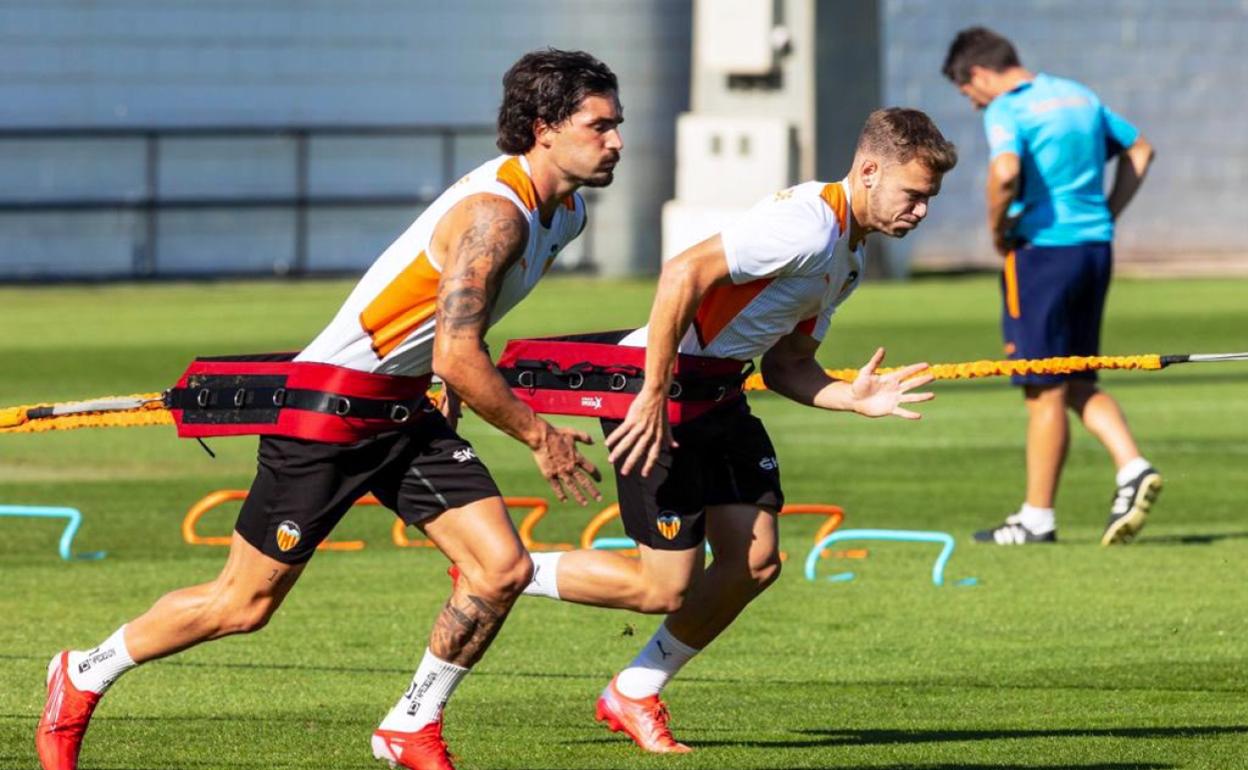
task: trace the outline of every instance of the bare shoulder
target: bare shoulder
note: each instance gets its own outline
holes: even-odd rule
[[[455,261],[469,253],[478,254],[483,251],[500,257],[510,254],[520,254],[528,235],[528,221],[516,205],[504,197],[488,193],[479,193],[467,197],[455,205],[448,213],[440,227],[439,239],[446,245],[445,253]]]
[[[445,341],[461,337],[479,341],[483,337],[502,274],[523,255],[528,233],[527,220],[512,202],[497,195],[479,194],[465,198],[446,215],[435,236],[444,259],[437,300],[437,339]]]

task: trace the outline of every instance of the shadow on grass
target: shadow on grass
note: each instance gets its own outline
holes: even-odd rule
[[[1248,725],[1201,726],[1077,728],[1053,729],[951,730],[838,730],[800,729],[791,732],[828,740],[833,745],[886,745],[943,742],[955,742],[1044,738],[1173,738],[1236,734],[1248,734]]]
[[[1248,532],[1226,532],[1228,533],[1168,535],[1154,537],[1148,536],[1135,541],[1132,545],[1136,547],[1155,545],[1163,546],[1184,545],[1209,545],[1223,540],[1248,539]]]
[[[768,740],[690,740],[695,748],[723,747],[801,749],[806,748],[905,745],[931,743],[954,743],[984,741],[1061,738],[1172,738],[1212,736],[1232,734],[1248,734],[1248,725],[1220,726],[1090,728],[1084,729],[920,730],[834,730],[800,729],[790,731],[804,738]],[[1082,768],[1162,768],[1174,765],[1096,764],[1075,766]],[[569,743],[604,743],[618,741],[616,737],[599,737],[591,739],[574,740]],[[907,765],[901,767],[914,768],[956,767],[952,765]],[[1025,767],[1012,765],[1007,766],[993,765],[993,767]]]
[[[1135,667],[1101,667],[1090,669],[1086,680],[1054,681],[1050,672],[1036,672],[1042,681],[978,681],[961,677],[952,679],[936,678],[925,679],[867,680],[861,681],[842,679],[812,680],[808,678],[771,677],[751,679],[752,685],[818,685],[852,689],[927,688],[983,690],[1134,692],[1161,693],[1248,693],[1248,682],[1238,678],[1241,661],[1226,662],[1227,672],[1219,683],[1182,684],[1152,680],[1135,683],[1114,673],[1119,669],[1131,672]],[[213,662],[166,660],[151,664],[153,668],[177,668],[250,671],[302,671],[325,674],[370,674],[392,676],[410,676],[411,668],[395,666],[361,666],[266,662]],[[594,694],[613,674],[608,670],[592,673],[537,671],[486,671],[473,672],[473,678],[553,680],[569,680],[593,683]],[[681,677],[682,683],[704,686],[741,685],[743,681],[735,677],[705,675]],[[47,657],[40,655],[0,653],[0,659],[43,664]],[[1192,675],[1199,677],[1208,668],[1208,664],[1192,665]],[[1168,668],[1173,672],[1178,664],[1171,663]]]
[[[958,763],[952,764],[896,765],[886,766],[880,770],[1168,770],[1180,766],[1171,764],[1105,763],[1071,765],[1067,764],[1057,765],[1009,764],[970,764]]]

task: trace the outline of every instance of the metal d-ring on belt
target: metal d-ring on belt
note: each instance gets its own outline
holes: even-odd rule
[[[605,391],[621,393],[638,393],[644,381],[644,370],[628,365],[608,367],[585,362],[563,367],[550,360],[530,360],[517,360],[513,366],[501,370],[509,386],[530,389]],[[729,396],[740,392],[744,381],[754,369],[751,361],[740,373],[725,377],[705,377],[686,376],[673,379],[669,391],[669,398],[675,401],[697,401],[720,402]]]
[[[263,386],[251,387],[235,384],[217,386],[205,384],[186,388],[174,388],[166,393],[165,406],[190,412],[209,411],[222,412],[249,409],[297,409],[348,418],[386,420],[396,424],[406,423],[428,403],[424,397],[399,400],[366,398],[313,390]]]

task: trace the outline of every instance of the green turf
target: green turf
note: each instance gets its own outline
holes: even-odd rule
[[[1088,434],[1076,429],[1059,504],[1061,545],[1015,550],[970,545],[967,535],[1010,512],[1021,496],[1024,413],[1018,394],[1000,381],[944,384],[919,424],[816,413],[765,395],[752,400],[776,441],[790,502],[838,502],[849,512],[846,526],[944,529],[958,536],[949,577],[978,577],[978,586],[934,588],[927,579],[933,548],[876,544],[850,584],[806,583],[799,570],[815,521],[785,520],[784,545],[794,556],[780,581],[668,689],[677,735],[699,749],[688,757],[647,757],[592,722],[595,694],[652,630],[656,619],[528,599],[513,613],[498,642],[451,702],[446,733],[464,768],[1097,768],[1248,768],[1248,524],[1242,515],[1248,476],[1248,363],[1105,376],[1168,485],[1155,515],[1137,544],[1109,550],[1096,545],[1111,494],[1110,463]],[[204,646],[127,675],[101,706],[84,751],[82,768],[372,768],[367,735],[406,685],[447,589],[440,555],[390,546],[388,514],[365,507],[346,519],[338,537],[364,537],[366,551],[319,555],[281,612],[264,632]],[[165,427],[0,437],[0,503],[74,505],[87,517],[76,547],[110,552],[102,562],[64,564],[56,556],[57,525],[0,518],[0,768],[31,768],[44,664],[59,647],[92,645],[167,590],[213,577],[225,552],[181,544],[178,522],[190,503],[212,490],[249,483],[254,440],[217,440],[215,461]],[[350,288],[345,282],[0,288],[0,405],[155,390],[171,383],[192,355],[297,348],[318,331]],[[985,278],[868,285],[838,314],[823,352],[828,365],[857,365],[882,343],[893,361],[997,358],[996,287]],[[1215,352],[1248,348],[1248,283],[1241,281],[1122,281],[1111,294],[1105,352]],[[494,334],[494,338],[637,325],[646,315],[650,285],[552,278]],[[544,486],[521,447],[468,417],[463,427],[509,495],[543,495]],[[538,533],[546,539],[574,539],[588,514],[567,504],[555,507]],[[227,533],[235,508],[204,518],[204,532]]]

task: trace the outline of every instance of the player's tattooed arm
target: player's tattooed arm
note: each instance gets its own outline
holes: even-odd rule
[[[482,346],[492,310],[504,272],[521,258],[527,240],[527,223],[513,204],[494,196],[476,196],[465,201],[455,217],[460,225],[449,234],[450,241],[437,298],[437,331],[439,338],[465,337]]]
[[[483,342],[506,271],[521,258],[527,243],[528,223],[512,203],[498,196],[481,195],[468,198],[453,210],[444,232],[441,225],[434,238],[444,254],[442,275],[438,290],[433,361],[434,372],[460,397],[461,401],[492,425],[526,444],[534,453],[535,460],[560,501],[570,492],[582,505],[590,498],[602,499],[593,482],[601,478],[596,468],[575,449],[575,442],[591,443],[587,433],[553,427],[515,397],[490,358]]]
[[[461,400],[494,426],[529,444],[538,418],[530,409],[514,397],[490,360],[484,341],[493,307],[506,271],[521,258],[527,241],[527,222],[512,203],[497,196],[479,195],[468,198],[454,209],[435,235],[435,243],[441,246],[443,266],[437,294],[433,370]]]

